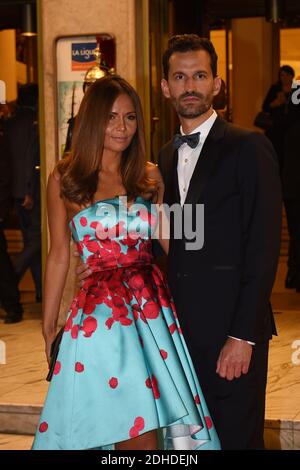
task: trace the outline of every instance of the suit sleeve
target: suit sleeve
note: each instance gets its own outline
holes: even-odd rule
[[[235,316],[229,334],[248,341],[259,342],[263,335],[264,330],[269,319],[269,301],[276,273],[280,249],[281,225],[281,187],[276,154],[268,139],[259,133],[251,133],[244,141],[240,150],[238,174],[238,180],[241,197],[242,234],[243,246],[243,253],[241,287]]]
[[[0,221],[4,220],[7,214],[11,200],[11,157],[9,151],[9,147],[5,137],[0,130]]]
[[[28,130],[28,138],[27,147],[24,154],[24,169],[25,173],[24,175],[26,186],[25,190],[27,195],[33,196],[35,192],[36,188],[36,172],[35,167],[39,162],[39,144],[38,140],[37,127],[35,123],[32,118],[27,122]]]

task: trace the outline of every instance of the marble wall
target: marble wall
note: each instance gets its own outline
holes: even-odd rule
[[[57,158],[56,145],[56,136],[55,127],[56,123],[55,100],[55,39],[61,36],[100,33],[110,33],[116,36],[117,54],[117,71],[127,79],[135,86],[136,81],[135,12],[135,0],[103,0],[99,1],[91,0],[40,0],[40,32],[42,69],[41,76],[43,85],[45,146],[46,175],[51,171]]]

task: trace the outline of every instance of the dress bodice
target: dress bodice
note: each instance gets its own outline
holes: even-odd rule
[[[156,222],[156,217],[151,202],[139,196],[135,200],[129,207],[127,203],[127,197],[117,196],[113,198],[98,201],[78,212],[69,223],[74,242],[76,243],[82,260],[95,272],[104,270],[137,265],[152,264],[151,238]]]

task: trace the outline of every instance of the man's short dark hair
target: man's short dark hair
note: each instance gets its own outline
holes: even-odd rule
[[[211,67],[214,78],[217,74],[217,63],[218,57],[216,53],[215,49],[212,43],[209,39],[201,37],[195,34],[183,34],[181,35],[176,35],[170,38],[168,42],[168,46],[167,50],[163,53],[163,67],[164,75],[165,79],[168,79],[169,65],[169,60],[172,54],[176,52],[180,52],[182,53],[190,51],[204,50],[210,55]]]

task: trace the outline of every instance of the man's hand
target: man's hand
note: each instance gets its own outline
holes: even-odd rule
[[[92,273],[91,269],[81,260],[80,261],[77,267],[76,268],[76,272],[79,282],[78,281],[80,288],[83,284],[83,281],[91,275]],[[80,255],[78,251],[76,249],[74,252],[74,256],[79,257]]]
[[[247,375],[249,367],[252,354],[252,345],[243,340],[237,340],[232,338],[228,338],[225,344],[221,350],[217,363],[217,369],[216,371],[219,376],[228,380],[232,380],[240,377],[242,373]]]
[[[26,210],[30,210],[32,209],[34,204],[34,200],[33,200],[32,196],[28,195],[25,195],[24,200],[22,204],[22,205]]]

